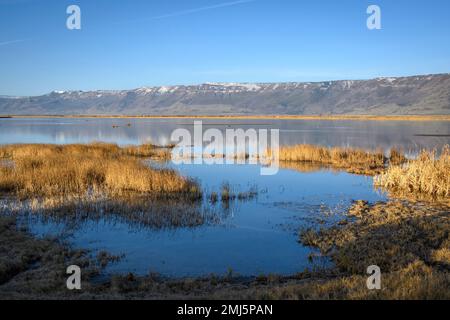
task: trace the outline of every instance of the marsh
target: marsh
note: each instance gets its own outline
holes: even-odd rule
[[[304,230],[310,230],[310,239],[318,231],[333,227],[346,220],[356,200],[365,200],[369,205],[389,202],[394,195],[374,186],[374,177],[383,172],[390,173],[390,165],[406,166],[408,158],[415,159],[424,145],[446,151],[448,127],[446,121],[430,125],[418,122],[397,123],[345,121],[266,121],[252,124],[267,128],[281,127],[281,169],[275,176],[261,176],[259,165],[243,164],[214,165],[174,164],[170,161],[169,147],[158,147],[171,145],[169,129],[179,126],[193,129],[186,119],[153,119],[125,120],[133,124],[113,129],[111,124],[123,121],[119,119],[1,119],[2,147],[1,211],[4,216],[15,216],[18,228],[24,228],[38,239],[56,238],[76,250],[88,250],[90,258],[106,252],[117,259],[103,264],[97,277],[104,279],[132,274],[138,278],[155,273],[165,278],[182,281],[188,277],[200,278],[212,276],[252,279],[269,275],[288,277],[308,270],[312,272],[336,267],[336,258],[322,249],[318,241],[297,241]],[[228,120],[218,127],[225,129],[243,123]],[[416,132],[433,132],[433,137],[416,136]],[[448,171],[448,160],[442,160],[440,170]],[[427,168],[434,167],[435,161],[428,157]],[[442,193],[448,182],[444,181],[437,190]],[[210,126],[218,126],[217,121],[210,120]],[[447,159],[449,152],[443,151],[443,159]],[[445,257],[445,250],[441,247],[440,256]],[[389,178],[398,181],[392,173]]]

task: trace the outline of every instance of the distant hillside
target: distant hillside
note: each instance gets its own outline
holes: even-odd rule
[[[259,83],[251,84],[229,83],[210,83],[199,85],[143,88],[120,91],[55,91],[46,95],[30,97],[10,97],[0,96],[0,114],[7,115],[161,115],[270,115],[274,114],[285,115],[332,115],[352,114],[371,115],[450,114],[450,74],[390,78],[379,78],[371,80],[345,81],[333,81],[310,83]]]

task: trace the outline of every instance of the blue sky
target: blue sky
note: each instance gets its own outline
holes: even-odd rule
[[[253,82],[314,81],[338,79],[363,79],[381,76],[395,76],[450,72],[450,0],[340,0],[256,0],[252,1],[222,0],[122,0],[71,0],[0,0],[0,95],[35,95],[57,90],[127,89],[145,86],[192,84],[207,82]],[[368,30],[366,26],[366,10],[369,4],[378,4],[382,11],[382,30]],[[66,29],[66,7],[73,3],[81,7],[82,30],[71,30]]]

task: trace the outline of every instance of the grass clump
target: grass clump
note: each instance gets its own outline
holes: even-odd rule
[[[450,195],[450,146],[445,146],[438,158],[435,151],[423,151],[417,159],[411,160],[403,165],[392,165],[383,173],[374,179],[374,185],[386,190],[396,196],[409,196],[439,198],[448,198]]]
[[[402,151],[398,149],[394,148],[392,148],[390,152],[389,163],[391,165],[400,165],[408,161],[407,160],[407,159]]]
[[[220,198],[222,202],[227,202],[232,201],[237,199],[240,201],[246,201],[254,199],[258,196],[258,190],[257,186],[253,186],[248,190],[246,191],[236,192],[228,182],[224,182],[221,187]],[[211,196],[217,198],[217,194],[212,193]]]
[[[180,176],[173,170],[149,168],[138,157],[154,155],[153,149],[147,146],[122,148],[109,144],[91,144],[89,145],[68,145],[64,146],[50,145],[16,145],[0,147],[0,156],[7,157],[14,164],[10,166],[0,166],[0,192],[11,194],[23,199],[58,197],[84,197],[98,195],[114,198],[132,195],[142,195],[156,197],[177,197],[181,195],[198,197],[200,193],[199,187],[192,181]]]
[[[202,192],[200,186],[194,181],[179,175],[173,170],[153,168],[145,164],[142,158],[154,155],[152,146],[146,146],[122,148],[110,144],[92,144],[88,145],[16,145],[0,147],[0,155],[8,159],[4,166],[0,161],[0,194],[5,196],[1,203],[0,213],[17,214],[25,213],[40,214],[46,217],[67,221],[74,225],[86,219],[99,219],[106,215],[111,215],[140,226],[155,228],[194,227],[209,222],[214,223],[216,219],[212,213],[201,207]]]
[[[163,146],[159,146],[151,144],[142,144],[144,145],[132,146],[127,146],[122,149],[125,154],[130,156],[137,157],[151,158],[159,160],[171,160],[171,150],[173,149],[174,145]]]
[[[361,149],[351,148],[345,148],[335,147],[331,148],[319,146],[302,144],[304,145],[286,146],[280,148],[279,157],[279,161],[292,162],[297,162],[314,163],[332,166],[333,168],[344,169],[352,173],[369,174],[373,174],[381,172],[385,167],[386,157],[382,151],[369,152]]]
[[[222,184],[221,189],[221,200],[224,201],[230,201],[235,199],[236,197],[235,193],[234,193],[230,184],[226,182]]]
[[[341,224],[331,228],[318,230],[304,230],[300,236],[300,241],[305,245],[316,247],[325,255],[330,256],[335,264],[336,272],[339,276],[332,280],[309,287],[319,296],[327,298],[348,298],[352,299],[371,298],[400,299],[448,299],[450,295],[448,288],[450,284],[450,257],[448,250],[450,243],[450,221],[448,217],[448,207],[444,205],[436,206],[429,206],[398,201],[370,205],[364,201],[358,201],[348,212],[349,223]],[[371,292],[365,288],[366,270],[369,265],[378,265],[382,271],[382,290]]]
[[[285,279],[275,284],[264,286],[252,285],[244,290],[235,290],[240,299],[288,300],[374,300],[378,299],[387,300],[419,300],[426,299],[445,300],[449,299],[448,286],[450,282],[448,274],[441,271],[437,272],[430,267],[420,262],[415,262],[399,270],[382,275],[382,290],[368,290],[366,286],[367,276],[363,275],[338,276],[332,275],[325,277],[313,274],[303,279]],[[233,295],[233,291],[223,291],[215,293],[214,297],[236,299]]]

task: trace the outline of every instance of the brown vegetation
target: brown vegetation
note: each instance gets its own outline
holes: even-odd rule
[[[38,118],[42,117],[49,118],[103,118],[107,119],[111,118],[124,119],[187,119],[264,119],[271,120],[275,119],[280,120],[344,120],[367,121],[450,121],[450,115],[393,115],[389,116],[371,115],[225,115],[221,116],[215,115],[169,115],[165,116],[147,115],[138,116],[114,115],[48,115],[44,116],[28,115],[7,115],[7,117],[20,118]]]
[[[389,192],[392,196],[410,197],[429,197],[433,199],[445,199],[450,197],[450,146],[443,147],[440,157],[436,157],[436,152],[423,151],[417,159],[411,160],[403,165],[390,165],[386,171],[374,179],[374,184]]]
[[[87,145],[68,145],[64,146],[50,145],[16,145],[0,147],[0,156],[10,160],[12,164],[0,166],[0,192],[11,194],[23,199],[49,197],[83,197],[95,195],[112,198],[134,195],[143,195],[157,197],[172,197],[182,195],[197,197],[201,193],[199,188],[194,182],[179,176],[175,171],[163,169],[159,170],[151,168],[140,161],[137,157],[152,157],[160,155],[160,150],[154,147],[147,146],[120,148],[115,145],[98,143]]]
[[[27,291],[27,283],[32,283],[32,291],[38,296],[43,297],[50,292],[50,288],[56,292],[55,288],[60,288],[56,291],[61,291],[64,281],[66,265],[76,264],[85,269],[85,276],[88,278],[97,272],[92,267],[93,261],[88,258],[85,251],[81,250],[73,250],[58,244],[54,241],[50,239],[36,240],[22,230],[17,230],[15,218],[0,216],[0,298],[10,298],[14,296],[20,296]]]
[[[241,201],[245,201],[255,199],[258,195],[258,190],[257,186],[252,186],[248,191],[236,192],[233,188],[228,182],[224,182],[221,187],[220,197],[222,202],[229,202],[237,199]],[[215,197],[217,202],[217,193],[213,193],[212,195],[211,193],[211,199],[212,201]]]
[[[385,167],[386,157],[382,151],[369,152],[361,149],[351,148],[331,147],[333,148],[311,145],[296,145],[292,146],[285,146],[280,148],[279,156],[279,160],[286,163],[293,162],[300,162],[325,165],[337,169],[342,169],[352,173],[363,174],[376,174],[381,172]]]
[[[291,170],[303,173],[308,173],[317,172],[325,169],[333,171],[337,171],[331,167],[327,165],[323,165],[319,163],[304,162],[292,161],[280,161],[279,164],[280,168],[284,169]]]
[[[122,148],[115,145],[98,143],[87,145],[13,145],[0,147],[0,158],[8,160],[0,160],[0,194],[6,195],[3,209],[7,214],[30,213],[39,213],[44,216],[69,221],[73,225],[85,219],[96,219],[109,214],[128,220],[126,222],[154,228],[191,227],[210,222],[215,224],[217,217],[201,205],[202,191],[197,183],[189,179],[182,177],[172,170],[162,169],[155,169],[144,163],[141,158],[167,159],[165,148],[148,145]]]
[[[319,248],[322,254],[330,256],[334,262],[338,273],[344,276],[317,286],[325,296],[337,298],[377,298],[400,299],[448,299],[450,295],[448,288],[450,284],[450,261],[448,251],[450,244],[450,230],[449,207],[445,206],[412,204],[405,202],[396,201],[371,205],[364,201],[358,201],[349,211],[347,221],[331,228],[317,231],[311,230],[306,230],[301,233],[300,239],[303,244]],[[376,265],[381,268],[383,276],[383,290],[372,292],[364,288],[364,273],[369,265]]]
[[[75,251],[54,241],[34,239],[22,230],[18,230],[14,219],[0,215],[0,298],[193,298],[242,299],[450,299],[450,231],[449,206],[443,203],[411,203],[404,201],[393,201],[371,205],[365,201],[358,201],[349,210],[346,218],[330,228],[302,230],[299,240],[305,245],[316,247],[322,255],[332,259],[334,267],[328,270],[302,273],[291,277],[262,276],[245,282],[230,278],[211,277],[199,279],[167,280],[154,275],[139,277],[133,275],[115,276],[100,285],[93,285],[92,278],[111,260],[117,259],[105,253],[99,254],[98,261],[89,258],[85,251]],[[190,201],[201,196],[198,185],[170,170],[157,170],[144,165],[141,158],[158,157],[159,148],[152,146],[120,148],[114,145],[93,144],[63,146],[41,145],[20,145],[0,147],[0,192],[22,199],[21,203],[47,211],[54,215],[65,216],[72,211],[71,203],[84,210],[99,217],[108,212],[121,213],[133,222],[160,227],[171,225],[193,226],[204,223],[209,216],[199,213],[197,202]],[[389,167],[384,170],[387,159],[381,152],[308,146],[285,147],[280,155],[294,163],[314,164],[305,168],[313,170],[316,163],[348,170],[387,171],[375,179],[375,183],[384,187],[394,194],[426,194],[433,197],[449,197],[450,152],[447,146],[438,158],[435,153],[424,152],[415,160],[406,161],[400,152],[391,152]],[[72,263],[83,267],[83,291],[70,293],[65,287],[65,268]],[[228,184],[224,184],[219,193],[212,193],[209,200],[213,203],[220,201],[227,203],[232,199],[253,198],[258,191],[236,194]],[[366,268],[371,265],[378,265],[382,271],[382,290],[368,290],[366,286]],[[163,199],[167,206],[160,206],[153,199]]]
[[[171,150],[175,145],[162,146],[158,146],[150,144],[142,144],[144,145],[122,147],[122,149],[125,154],[130,156],[137,157],[150,158],[158,160],[171,160]]]

